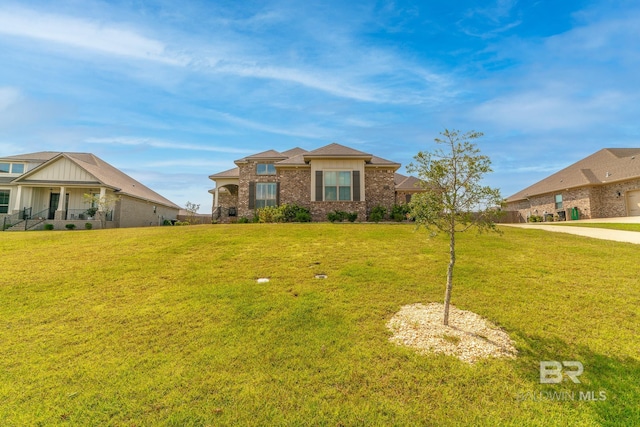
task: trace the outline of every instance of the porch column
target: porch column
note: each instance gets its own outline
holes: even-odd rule
[[[98,209],[99,211],[103,211],[103,203],[101,203],[105,200],[106,194],[106,189],[105,187],[101,187],[100,190],[100,203],[98,203]]]
[[[219,205],[219,189],[216,185],[214,196],[214,208],[217,208]]]
[[[17,188],[14,206],[14,210],[12,211],[16,212],[20,211],[23,207],[27,207],[25,206],[21,206],[22,204],[21,200],[22,198],[22,186],[18,184]]]
[[[65,203],[66,195],[66,189],[63,185],[60,188],[60,194],[58,202],[58,205],[55,214],[55,219],[58,220],[64,220],[65,218],[66,212],[64,212]]]

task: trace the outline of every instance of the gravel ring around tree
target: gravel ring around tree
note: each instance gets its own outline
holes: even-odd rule
[[[472,312],[458,309],[450,304],[449,319],[449,326],[443,325],[444,304],[438,303],[431,303],[427,305],[418,303],[404,306],[388,321],[387,326],[394,334],[388,339],[396,344],[410,347],[422,354],[427,354],[432,352],[455,356],[461,360],[470,363],[486,358],[515,358],[518,352],[508,334],[484,318]]]

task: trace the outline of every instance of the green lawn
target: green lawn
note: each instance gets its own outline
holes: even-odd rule
[[[619,230],[630,231],[636,231],[640,232],[640,223],[595,223],[573,222],[549,222],[543,224],[554,225],[573,226],[595,228],[602,228]]]
[[[40,425],[196,426],[219,425],[464,425],[561,426],[632,425],[640,420],[640,305],[637,265],[638,246],[528,229],[504,228],[504,234],[460,235],[453,301],[458,308],[474,311],[506,329],[520,352],[516,360],[489,360],[470,365],[448,355],[419,355],[390,343],[386,322],[405,303],[442,301],[448,257],[446,237],[428,238],[427,233],[402,224],[241,224],[227,225],[54,232],[0,233],[3,273],[0,279],[0,421],[7,426]],[[539,384],[539,361],[580,361],[585,367],[580,383]],[[605,401],[584,401],[587,392],[605,393]],[[269,283],[255,283],[261,277],[271,278]],[[323,272],[328,279],[313,278]]]

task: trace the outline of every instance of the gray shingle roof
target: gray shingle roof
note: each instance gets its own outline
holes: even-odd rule
[[[308,152],[304,154],[305,159],[312,158],[337,157],[356,157],[371,158],[373,155],[366,153],[335,143],[330,144],[312,151]]]
[[[121,194],[125,194],[159,204],[179,209],[179,206],[157,193],[91,153],[57,152],[38,152],[12,156],[4,159],[43,162],[38,167],[16,178],[13,182],[18,182],[46,166],[48,162],[55,161],[59,158],[67,158],[96,178],[97,182],[105,186],[118,190]]]
[[[414,191],[418,192],[423,190],[419,185],[420,180],[412,176],[406,176],[395,172],[394,178],[396,191]]]
[[[599,185],[619,181],[640,178],[640,148],[605,148],[563,169],[507,198],[507,202],[511,202],[524,199],[533,196],[562,191],[562,190],[593,185]]]
[[[219,178],[239,178],[239,169],[240,168],[236,167],[231,169],[211,175],[209,177],[210,179]]]

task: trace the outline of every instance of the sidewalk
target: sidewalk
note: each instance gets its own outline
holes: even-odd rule
[[[525,223],[520,224],[498,224],[501,226],[507,226],[534,229],[571,234],[600,239],[631,243],[636,244],[640,244],[640,232],[607,229],[575,226],[551,225],[547,225],[544,223]],[[622,218],[612,218],[572,221],[569,222],[578,223],[640,223],[640,217],[624,217]]]

